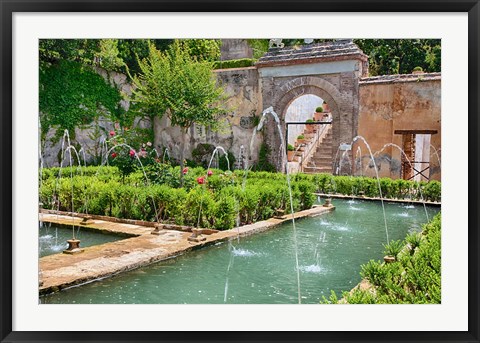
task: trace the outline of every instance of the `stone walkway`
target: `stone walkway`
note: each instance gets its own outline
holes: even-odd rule
[[[291,215],[274,218],[229,230],[202,235],[206,240],[199,242],[192,242],[187,239],[193,233],[176,230],[162,229],[158,235],[151,234],[153,227],[107,221],[96,219],[90,219],[87,224],[81,224],[83,219],[69,216],[49,213],[40,213],[39,220],[41,221],[72,225],[72,221],[77,225],[101,232],[119,234],[130,237],[122,240],[84,248],[84,252],[76,254],[66,254],[62,253],[46,256],[39,259],[39,294],[42,295],[56,292],[60,290],[117,274],[185,253],[217,242],[245,236],[264,231],[275,227],[280,224],[291,220]],[[295,219],[310,216],[316,216],[328,212],[333,211],[335,207],[315,206],[311,209],[295,213]]]

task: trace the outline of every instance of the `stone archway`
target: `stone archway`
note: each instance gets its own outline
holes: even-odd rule
[[[271,105],[276,113],[278,114],[285,132],[285,118],[288,107],[293,101],[303,95],[311,94],[319,97],[323,99],[328,103],[331,110],[333,121],[332,129],[333,139],[333,151],[337,151],[338,147],[343,143],[350,143],[357,133],[358,121],[358,92],[341,93],[337,87],[325,79],[319,76],[303,76],[291,79],[277,87],[276,91],[272,92],[273,96],[269,99],[264,97],[263,102],[265,107],[269,107],[267,101],[271,101]],[[280,155],[276,148],[280,146],[279,139],[272,126],[267,126],[267,130],[266,141],[269,146],[273,156]],[[279,162],[272,159],[272,163],[276,164],[280,171],[283,162]]]
[[[302,95],[309,94],[316,95],[327,101],[332,112],[333,117],[332,150],[336,152],[341,143],[350,143],[357,133],[359,105],[359,79],[368,74],[368,58],[351,39],[301,46],[278,48],[271,48],[256,64],[259,74],[261,89],[263,109],[272,106],[275,112],[279,115],[285,130],[285,118],[286,110],[292,101]],[[282,161],[278,162],[280,138],[273,125],[266,125],[267,131],[264,137],[271,153],[270,162],[277,166],[277,170],[281,170]]]

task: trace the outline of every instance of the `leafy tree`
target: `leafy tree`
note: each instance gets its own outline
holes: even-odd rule
[[[414,68],[418,66],[424,70],[430,72],[437,72],[441,70],[441,41],[438,39],[357,39],[353,41],[369,56],[369,71],[371,75],[375,75],[404,74],[411,73]]]
[[[223,98],[223,88],[217,85],[216,80],[212,72],[212,64],[205,61],[198,61],[195,57],[191,56],[188,49],[184,49],[183,43],[176,40],[166,52],[159,51],[154,45],[150,44],[148,58],[138,61],[141,73],[132,78],[134,86],[132,101],[140,112],[153,118],[160,118],[166,113],[172,125],[180,127],[181,133],[180,179],[183,183],[184,151],[187,132],[194,123],[215,128],[218,123],[218,116],[226,110],[219,103]]]
[[[439,72],[441,69],[441,40],[437,39],[355,39],[353,40],[369,57],[369,71],[372,76],[377,75],[403,74],[410,73],[417,66],[428,72]],[[268,51],[269,47],[269,39],[249,39],[248,42],[253,49],[254,53],[254,58],[258,59]],[[304,39],[283,39],[282,42],[287,46],[304,45]],[[325,39],[314,39],[314,43],[320,43],[329,41]]]

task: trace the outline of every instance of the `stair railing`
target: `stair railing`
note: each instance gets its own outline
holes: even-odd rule
[[[308,149],[301,155],[300,164],[300,169],[303,173],[305,167],[308,163],[316,151],[321,141],[328,133],[328,129],[331,125],[332,119],[331,114],[330,114],[321,121],[326,124],[317,124],[321,127],[316,131],[314,138],[307,146]]]

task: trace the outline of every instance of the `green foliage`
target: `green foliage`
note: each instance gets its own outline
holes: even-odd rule
[[[279,208],[290,213],[290,205],[285,174],[264,172],[251,172],[245,189],[242,188],[244,171],[230,172],[213,169],[210,174],[203,168],[189,168],[185,175],[184,187],[180,189],[178,180],[179,166],[174,167],[158,163],[148,164],[145,170],[148,180],[146,181],[143,172],[137,169],[125,176],[118,167],[56,168],[45,168],[42,173],[42,182],[40,188],[40,200],[45,208],[71,211],[72,195],[74,203],[73,210],[80,212],[140,220],[169,222],[186,225],[222,229],[230,229],[234,227],[238,213],[241,225],[271,218]],[[313,184],[304,179],[292,180],[292,190],[294,211],[310,208],[314,203]],[[200,176],[205,178],[205,184],[198,184],[197,180]],[[71,170],[73,178],[69,177]]]
[[[441,69],[441,40],[437,39],[355,39],[354,41],[369,57],[369,69],[370,75],[409,74],[416,67],[420,67],[424,70],[430,72],[439,72]]]
[[[212,62],[217,61],[220,57],[220,52],[221,40],[203,39],[180,39],[181,49],[185,51],[187,55],[194,57],[198,61],[203,61]],[[172,43],[175,44],[175,42]]]
[[[388,256],[393,256],[396,260],[398,255],[401,252],[404,247],[404,242],[403,242],[400,240],[392,240],[394,241],[390,241],[388,244],[384,244],[384,254],[386,254]]]
[[[149,45],[149,57],[139,62],[141,73],[133,78],[133,83],[135,87],[132,100],[144,114],[152,117],[161,116],[166,112],[173,126],[179,126],[184,129],[188,128],[194,123],[205,125],[215,126],[218,114],[224,113],[224,109],[216,104],[223,96],[223,88],[216,85],[216,81],[212,73],[212,67],[210,63],[200,62],[188,53],[189,49],[183,49],[184,44],[179,41],[175,41],[166,52],[158,51],[153,44]]]
[[[419,233],[411,233],[405,238],[406,244],[407,242],[410,248],[410,252],[412,255],[415,251],[415,249],[419,247],[421,243],[422,239],[422,235]]]
[[[42,113],[41,117],[42,134],[46,133],[50,127],[55,126],[62,132],[66,129],[73,133],[76,126],[90,123],[100,115],[109,116],[112,121],[122,121],[124,117],[124,112],[119,103],[122,98],[119,91],[113,87],[90,67],[84,66],[77,62],[61,61],[41,70],[40,81],[39,106]]]
[[[214,64],[214,69],[224,69],[239,68],[243,68],[253,66],[255,62],[255,59],[243,58],[241,59],[228,60],[216,61]]]
[[[373,260],[362,266],[361,276],[370,282],[371,288],[362,290],[358,288],[350,292],[343,292],[343,301],[350,303],[386,303],[390,304],[403,303],[417,304],[426,303],[441,303],[441,215],[437,214],[431,221],[423,227],[423,234],[410,234],[402,244],[408,243],[413,250],[397,253],[398,258],[396,262],[384,264]],[[338,299],[334,293],[329,300],[324,298],[323,303],[337,303]],[[394,251],[399,251],[397,242]]]
[[[305,139],[305,136],[302,134],[298,136],[297,139],[300,140]]]
[[[99,51],[95,53],[101,67],[107,70],[120,70],[124,66],[124,62],[120,56],[119,57],[118,40],[116,39],[101,39],[99,42]]]
[[[312,119],[307,119],[306,122],[308,123],[312,123],[315,121]]]
[[[383,197],[387,199],[403,199],[420,200],[438,202],[441,200],[441,183],[434,180],[427,182],[419,182],[400,179],[380,178],[380,184]],[[345,176],[333,176],[330,174],[317,174],[310,179],[315,185],[317,191],[321,193],[335,193],[347,195],[357,195],[361,191],[366,197],[379,197],[380,195],[376,178]]]
[[[316,109],[317,114],[318,113],[322,113],[324,110],[322,106],[318,107]]]
[[[416,71],[418,71],[423,72],[423,68],[419,66],[417,66],[413,68],[414,73]]]
[[[294,146],[290,144],[287,145],[287,150],[290,151],[294,151]]]
[[[252,166],[252,170],[257,171],[264,171],[273,172],[276,170],[275,168],[269,161],[270,150],[268,146],[264,143],[262,143],[259,151],[259,155],[258,162],[254,165]]]
[[[216,129],[218,125],[218,117],[227,111],[220,102],[224,97],[224,89],[216,83],[216,79],[212,72],[212,64],[189,54],[192,47],[185,48],[189,43],[185,41],[175,40],[166,52],[159,51],[154,45],[150,44],[148,58],[138,61],[141,73],[134,76],[132,81],[134,86],[132,101],[138,112],[149,117],[162,117],[165,113],[170,121],[171,125],[180,127],[182,132],[181,145],[180,165],[183,170],[184,162],[184,149],[187,130],[194,124],[205,126]],[[180,174],[180,183],[183,183],[183,174]]]

